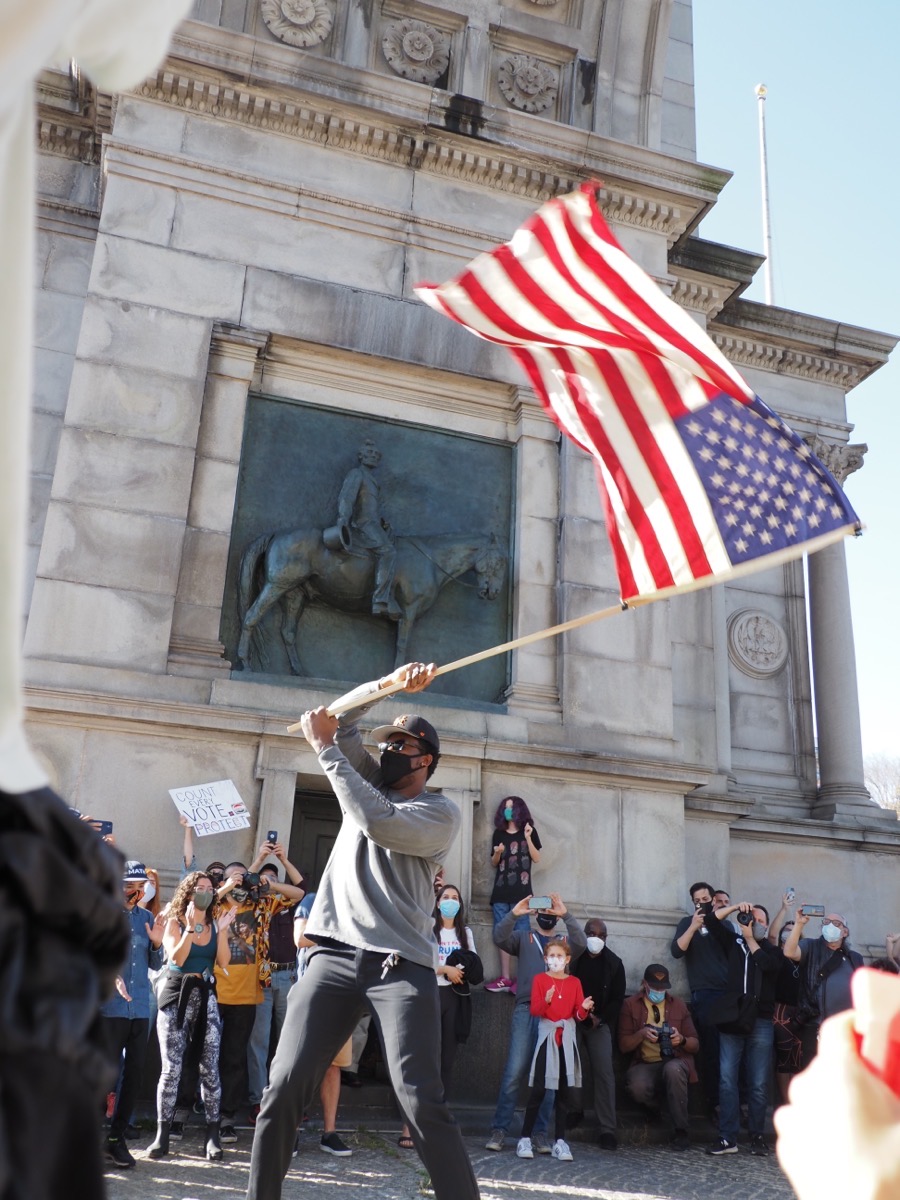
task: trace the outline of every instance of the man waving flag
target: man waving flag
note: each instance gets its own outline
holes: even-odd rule
[[[804,443],[751,389],[702,329],[620,248],[598,209],[595,183],[584,183],[578,191],[546,203],[504,245],[477,257],[457,278],[443,285],[422,285],[415,289],[422,300],[484,339],[506,345],[522,365],[549,415],[564,433],[593,455],[623,600],[645,600],[701,587],[792,559],[859,530],[860,522],[834,478]]]

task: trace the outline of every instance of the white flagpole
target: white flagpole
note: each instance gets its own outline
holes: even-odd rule
[[[758,105],[760,165],[761,182],[763,235],[765,256],[764,271],[765,301],[767,305],[774,305],[772,246],[768,180],[765,114],[765,103],[767,95],[767,88],[765,84],[758,84],[755,89]]]

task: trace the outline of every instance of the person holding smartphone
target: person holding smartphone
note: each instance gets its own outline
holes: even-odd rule
[[[849,947],[849,927],[841,914],[833,913],[821,915],[821,937],[803,936],[811,918],[811,905],[803,903],[799,906],[794,926],[783,946],[784,957],[801,965],[799,1000],[795,1020],[800,1026],[801,1052],[801,1071],[811,1063],[817,1052],[819,1028],[825,1019],[852,1007],[850,983],[853,972],[864,964],[862,956]]]
[[[571,961],[575,963],[587,948],[586,935],[557,893],[551,893],[549,908],[534,910],[530,907],[533,897],[525,896],[516,903],[494,929],[494,941],[500,950],[517,959],[519,985],[511,1023],[509,1045],[490,1136],[485,1148],[495,1151],[501,1151],[513,1118],[521,1085],[529,1069],[537,1038],[538,1020],[531,1012],[532,979],[546,970],[544,958],[546,944],[558,933],[559,922],[565,923],[564,936],[571,950]],[[549,1092],[539,1110],[531,1136],[533,1151],[550,1154],[553,1148],[545,1135],[555,1099]]]

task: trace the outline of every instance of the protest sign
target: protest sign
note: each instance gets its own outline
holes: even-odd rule
[[[248,828],[250,824],[248,812],[232,780],[225,780],[168,790],[178,810],[199,837]]]

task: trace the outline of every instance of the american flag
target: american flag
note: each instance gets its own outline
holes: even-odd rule
[[[648,599],[707,585],[792,559],[859,530],[860,522],[834,478],[800,438],[762,402],[706,334],[618,245],[598,208],[595,183],[585,183],[578,191],[546,203],[503,245],[476,258],[458,277],[442,285],[421,285],[415,289],[422,300],[486,340],[506,345],[523,367],[548,414],[565,433],[593,456],[623,600]]]

